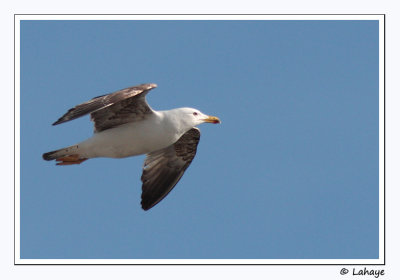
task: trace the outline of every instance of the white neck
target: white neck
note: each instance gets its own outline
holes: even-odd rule
[[[187,118],[183,117],[182,119],[182,114],[183,114],[179,107],[176,109],[169,110],[163,111],[158,111],[159,115],[163,122],[167,125],[171,125],[175,126],[178,130],[180,135],[182,135],[185,133],[194,126],[194,123],[192,123],[190,118]]]

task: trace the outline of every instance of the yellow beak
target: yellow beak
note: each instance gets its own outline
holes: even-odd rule
[[[207,118],[202,121],[209,123],[213,123],[216,124],[221,123],[220,119],[218,117],[212,116],[208,116]]]

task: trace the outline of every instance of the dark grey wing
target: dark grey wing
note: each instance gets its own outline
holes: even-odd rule
[[[95,124],[95,131],[97,132],[125,123],[144,118],[144,114],[152,113],[152,110],[146,102],[145,97],[149,91],[157,86],[156,84],[143,84],[137,86],[131,87],[109,94],[93,98],[91,100],[76,106],[72,108],[58,120],[53,125],[59,124],[78,118],[87,114],[91,113],[91,118]]]
[[[142,188],[142,199],[141,203],[144,210],[150,209],[163,199],[174,187],[183,175],[195,156],[200,138],[200,131],[196,128],[192,128],[187,132],[174,144],[158,151],[153,152],[147,155],[144,163],[143,172],[141,179],[143,183]]]

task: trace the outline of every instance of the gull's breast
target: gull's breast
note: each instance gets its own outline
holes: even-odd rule
[[[83,154],[86,158],[101,157],[120,158],[144,154],[164,148],[176,142],[180,136],[176,132],[165,126],[165,124],[156,118],[149,118],[149,119],[138,122],[129,123],[110,129],[102,131],[93,135],[93,137],[79,144]]]

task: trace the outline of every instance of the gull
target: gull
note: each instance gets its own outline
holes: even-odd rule
[[[207,115],[194,108],[180,108],[162,111],[153,110],[146,101],[146,94],[158,85],[151,83],[131,87],[108,94],[96,97],[72,108],[52,125],[57,125],[90,114],[91,119],[94,123],[94,133],[92,137],[77,144],[43,154],[43,160],[56,160],[57,165],[68,165],[79,164],[89,159],[101,157],[112,158],[122,158],[145,154],[146,156],[141,177],[142,185],[141,205],[144,210],[148,210],[161,201],[176,185],[194,158],[200,138],[200,131],[196,126],[203,123],[220,123],[219,118]]]

